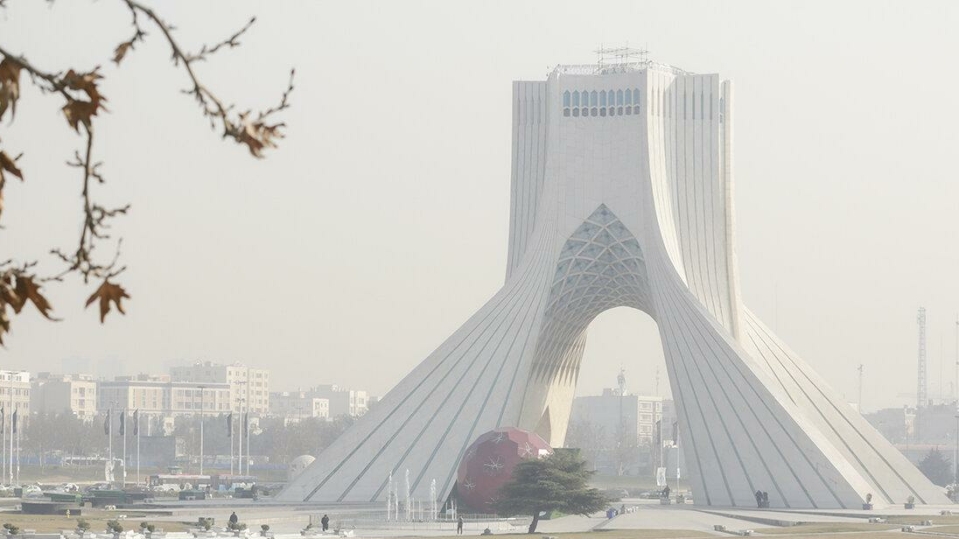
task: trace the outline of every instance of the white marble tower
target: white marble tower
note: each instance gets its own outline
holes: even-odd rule
[[[732,86],[715,74],[696,74],[643,60],[610,65],[558,66],[545,81],[514,82],[511,225],[506,283],[495,295],[278,496],[282,501],[367,502],[386,500],[389,473],[410,469],[413,497],[426,500],[433,478],[442,500],[452,489],[458,463],[475,437],[496,427],[513,426],[534,431],[556,447],[563,443],[589,323],[602,311],[624,305],[646,312],[658,323],[696,505],[755,507],[754,491],[767,491],[771,507],[859,509],[869,493],[877,505],[903,503],[912,495],[918,503],[948,503],[941,490],[932,484],[741,303],[734,246]]]

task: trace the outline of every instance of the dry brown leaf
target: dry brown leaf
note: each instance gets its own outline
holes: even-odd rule
[[[2,119],[5,112],[9,107],[11,111],[11,118],[15,115],[17,101],[20,93],[19,86],[19,77],[22,66],[17,62],[6,56],[0,63],[0,119]]]
[[[125,314],[124,310],[121,303],[123,298],[130,298],[126,291],[119,285],[110,282],[106,279],[101,285],[88,299],[85,306],[88,307],[99,298],[99,306],[101,322],[103,323],[106,315],[111,309],[110,303],[113,302],[120,313]]]
[[[100,109],[105,109],[103,103],[107,99],[98,92],[97,81],[103,78],[98,72],[99,66],[92,71],[84,73],[79,73],[71,69],[60,79],[63,85],[70,89],[83,92],[89,97],[89,101],[70,99],[62,110],[70,126],[78,131],[81,123],[89,127],[93,116],[96,116]]]
[[[22,180],[23,180],[22,172],[20,170],[16,165],[16,160],[8,155],[4,151],[0,150],[0,215],[2,215],[3,209],[3,190],[6,181],[5,172],[8,172]]]
[[[12,274],[6,272],[0,280],[0,310],[5,310],[6,306],[9,305],[17,312],[22,308],[23,301],[22,300],[15,290],[13,276]]]
[[[18,275],[16,281],[16,294],[19,300],[19,306],[14,305],[14,309],[15,313],[19,313],[28,300],[32,302],[39,312],[47,319],[53,320],[49,313],[52,308],[48,301],[40,291],[40,286],[34,280],[35,276]]]
[[[10,320],[5,307],[0,310],[0,346],[4,345],[3,340],[3,335],[9,332],[10,324]]]
[[[100,107],[98,103],[75,100],[70,102],[62,108],[64,114],[70,126],[79,132],[79,124],[82,123],[89,128],[92,117],[96,115]]]
[[[5,179],[4,176],[4,172],[8,172],[22,181],[23,179],[22,171],[16,166],[16,160],[8,155],[7,153],[0,149],[0,186]]]
[[[278,124],[268,125],[261,121],[250,121],[248,112],[240,115],[240,120],[242,127],[236,138],[239,143],[247,145],[251,154],[258,158],[263,158],[262,150],[266,148],[273,148],[277,147],[276,139],[285,138],[280,130],[285,124]]]
[[[132,50],[133,46],[133,42],[131,41],[121,43],[116,47],[113,60],[117,64],[119,64],[129,50]]]
[[[82,73],[78,73],[71,69],[62,78],[61,82],[69,88],[75,90],[84,91],[93,103],[99,105],[100,101],[107,101],[99,92],[97,86],[97,81],[103,78],[98,72],[99,65],[93,71]]]

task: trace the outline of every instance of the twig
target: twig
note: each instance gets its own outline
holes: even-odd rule
[[[175,65],[182,65],[191,83],[191,88],[184,91],[194,97],[204,114],[211,120],[211,124],[215,127],[217,120],[222,126],[224,138],[232,138],[238,143],[246,145],[254,156],[261,157],[264,148],[277,146],[275,139],[282,138],[281,128],[284,124],[267,125],[263,120],[275,113],[288,108],[288,98],[293,89],[293,77],[296,72],[291,70],[290,80],[279,104],[258,114],[255,119],[251,119],[249,112],[241,113],[233,118],[230,113],[233,107],[225,105],[222,100],[200,81],[194,69],[194,62],[203,60],[224,47],[234,47],[239,45],[239,38],[246,33],[255,22],[255,17],[230,37],[212,47],[203,46],[197,54],[186,53],[173,36],[171,26],[166,22],[152,9],[135,0],[122,0],[134,15],[134,22],[138,34],[143,32],[136,18],[136,14],[141,13],[153,22],[165,37],[171,49],[171,57]]]

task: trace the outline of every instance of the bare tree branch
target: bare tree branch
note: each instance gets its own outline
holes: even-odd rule
[[[61,109],[67,122],[84,140],[84,146],[67,165],[81,170],[83,218],[76,247],[68,250],[54,249],[50,252],[67,266],[59,274],[41,278],[32,272],[33,262],[19,265],[11,259],[0,263],[0,346],[10,324],[9,311],[17,315],[27,302],[33,303],[43,316],[53,319],[49,314],[50,305],[39,290],[46,281],[61,281],[71,273],[77,274],[88,284],[92,278],[103,281],[87,302],[87,306],[99,300],[101,322],[114,305],[123,314],[122,299],[131,297],[122,287],[111,281],[127,268],[119,265],[122,239],[118,241],[113,257],[108,261],[100,262],[95,254],[99,242],[110,239],[111,219],[128,212],[130,205],[109,208],[97,203],[93,195],[93,183],[100,185],[106,183],[100,165],[93,157],[94,120],[105,107],[106,98],[99,91],[100,74],[98,66],[89,71],[45,71],[32,63],[23,55],[14,54],[0,45],[0,121],[9,108],[12,122],[20,92],[20,71],[26,71],[33,85],[43,93],[60,95],[66,102]],[[254,114],[250,111],[237,112],[200,81],[194,67],[220,51],[240,46],[240,39],[254,26],[255,17],[226,39],[211,45],[203,45],[198,52],[188,53],[173,37],[174,26],[164,20],[151,8],[136,0],[119,0],[131,13],[133,34],[115,48],[112,60],[118,65],[129,52],[148,35],[143,24],[152,23],[164,37],[171,50],[171,58],[175,66],[182,66],[190,81],[190,88],[184,91],[193,97],[213,127],[220,126],[224,137],[246,146],[252,155],[261,159],[264,149],[276,147],[278,139],[283,138],[283,123],[266,123],[272,116],[289,107],[289,97],[293,89],[294,70],[278,104]],[[16,159],[0,149],[0,213],[5,173],[24,179]],[[0,8],[6,7],[6,0],[0,0]]]
[[[194,69],[195,62],[204,60],[223,47],[234,47],[240,44],[238,39],[247,32],[255,21],[255,17],[228,39],[212,47],[203,46],[197,54],[190,54],[184,51],[172,34],[172,27],[150,8],[135,0],[122,0],[134,14],[134,23],[139,34],[143,32],[136,18],[137,13],[142,14],[154,23],[164,36],[171,48],[171,57],[175,65],[182,65],[191,82],[191,88],[184,91],[193,96],[203,112],[210,119],[213,126],[218,122],[222,125],[224,138],[233,138],[237,143],[246,145],[253,156],[263,157],[262,151],[267,148],[276,147],[276,140],[284,137],[281,130],[285,123],[268,124],[264,121],[272,114],[288,107],[288,97],[293,88],[293,70],[287,88],[282,97],[280,104],[259,114],[254,118],[249,111],[235,115],[230,115],[234,107],[225,105],[222,100],[200,81]]]

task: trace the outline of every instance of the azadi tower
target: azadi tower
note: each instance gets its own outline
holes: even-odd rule
[[[441,500],[452,490],[457,466],[471,442],[494,427],[511,426],[534,431],[554,446],[562,447],[590,321],[607,309],[626,305],[647,313],[658,324],[695,504],[717,506],[755,506],[755,491],[767,491],[772,508],[860,508],[870,493],[876,505],[903,503],[912,495],[919,504],[948,504],[942,490],[934,486],[741,302],[735,255],[733,109],[732,85],[715,74],[697,74],[644,60],[600,65],[556,67],[545,81],[513,83],[511,222],[506,282],[497,293],[278,496],[281,500],[301,502],[374,502],[386,499],[389,473],[409,474],[414,499],[427,500],[433,479]]]

